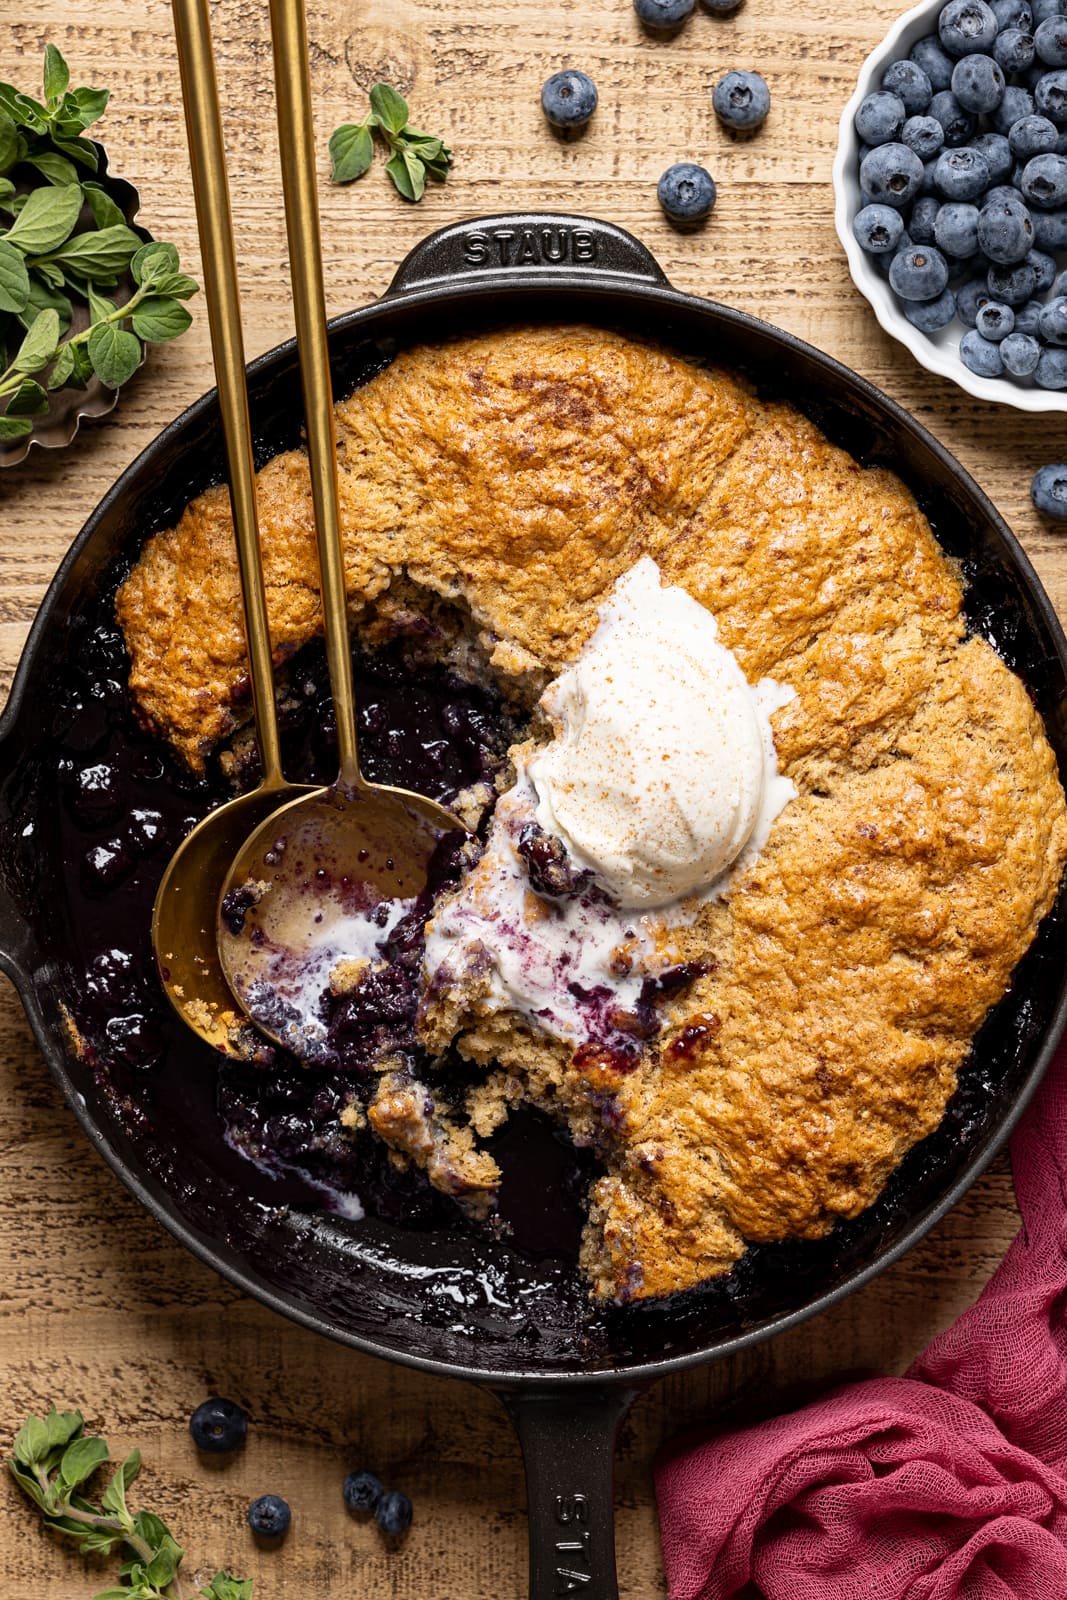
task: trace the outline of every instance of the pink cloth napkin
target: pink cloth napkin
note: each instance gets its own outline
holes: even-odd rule
[[[663,1550],[671,1600],[1020,1600],[1067,1600],[1067,1044],[1058,1053],[1011,1142],[1015,1186],[1023,1222],[1006,1258],[974,1306],[932,1343],[902,1378],[878,1378],[845,1386],[801,1410],[744,1430],[667,1446],[656,1467]]]

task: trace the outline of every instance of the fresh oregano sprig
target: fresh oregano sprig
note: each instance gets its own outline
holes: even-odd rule
[[[341,184],[358,179],[369,169],[373,159],[374,135],[375,131],[391,152],[385,169],[402,197],[413,202],[420,200],[425,190],[427,176],[444,183],[453,155],[440,138],[426,134],[408,124],[408,105],[404,98],[388,84],[379,81],[369,92],[370,111],[363,123],[342,125],[334,131],[329,142],[333,182]]]
[[[111,1458],[103,1438],[86,1436],[81,1411],[58,1412],[53,1405],[46,1418],[31,1416],[18,1432],[8,1464],[16,1483],[41,1511],[45,1525],[78,1541],[83,1555],[121,1555],[125,1558],[119,1570],[119,1583],[98,1593],[93,1600],[183,1600],[178,1570],[184,1553],[163,1521],[154,1512],[129,1510],[126,1493],[141,1471],[141,1455],[135,1450],[117,1465],[98,1503],[90,1500],[80,1491]],[[195,1591],[198,1600],[251,1600],[252,1583],[219,1571],[206,1588]]]
[[[195,281],[181,272],[176,247],[161,240],[144,245],[114,200],[92,178],[80,177],[74,162],[98,170],[97,147],[77,134],[101,115],[108,101],[107,90],[69,89],[69,69],[55,45],[45,50],[43,103],[0,83],[0,225],[5,212],[14,219],[0,229],[0,442],[29,434],[34,417],[49,410],[48,391],[69,387],[84,388],[94,374],[108,387],[119,388],[141,364],[144,343],[176,338],[190,325],[191,315],[182,303],[198,291]],[[130,271],[136,290],[122,307],[108,297]],[[68,338],[76,301],[88,306],[89,326]],[[26,189],[25,168],[35,169],[39,182]],[[10,174],[23,169],[19,184]]]

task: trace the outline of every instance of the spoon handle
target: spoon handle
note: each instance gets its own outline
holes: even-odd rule
[[[311,487],[318,542],[328,666],[337,728],[341,786],[350,790],[361,787],[357,747],[356,720],[339,515],[335,439],[318,209],[308,48],[303,0],[270,0],[278,125],[291,276],[304,398]]]
[[[274,788],[283,782],[276,712],[269,627],[259,538],[253,453],[233,230],[207,0],[172,0],[210,333],[222,420],[238,560],[255,721],[265,785]]]

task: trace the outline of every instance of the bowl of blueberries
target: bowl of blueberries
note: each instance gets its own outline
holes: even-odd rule
[[[949,0],[946,5],[921,4],[905,14],[867,60],[842,118],[834,170],[836,224],[855,283],[871,304],[882,328],[905,345],[922,365],[976,396],[1033,411],[1067,410],[1067,19],[1058,0]]]

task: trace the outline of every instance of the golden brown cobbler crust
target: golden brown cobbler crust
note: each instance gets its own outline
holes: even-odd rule
[[[650,1296],[686,1288],[728,1268],[749,1241],[818,1236],[871,1203],[906,1150],[939,1123],[970,1041],[1051,906],[1067,852],[1067,815],[1052,753],[1022,685],[981,640],[964,636],[960,582],[909,493],[890,472],[861,468],[788,405],[760,402],[739,380],[601,330],[557,326],[414,349],[338,407],[341,492],[353,618],[402,577],[466,604],[499,676],[525,702],[582,647],[611,584],[644,553],[709,608],[751,682],[768,674],[797,692],[773,720],[780,765],[800,791],[726,901],[707,906],[681,939],[683,957],[714,957],[715,969],[674,1002],[638,1070],[623,1077],[456,993],[425,1019],[428,1042],[452,1037],[491,1074],[470,1109],[484,1132],[524,1093],[596,1141],[608,1167],[593,1196],[583,1262],[598,1295]],[[146,723],[173,742],[193,767],[244,718],[244,658],[227,496],[217,489],[194,500],[175,529],[153,537],[118,597],[136,702]],[[258,476],[271,622],[279,663],[321,627],[305,458],[290,451]],[[410,1156],[425,1142],[440,1166],[441,1145],[396,1117],[396,1146]],[[404,1098],[394,1083],[371,1117],[389,1139],[391,1101]]]

